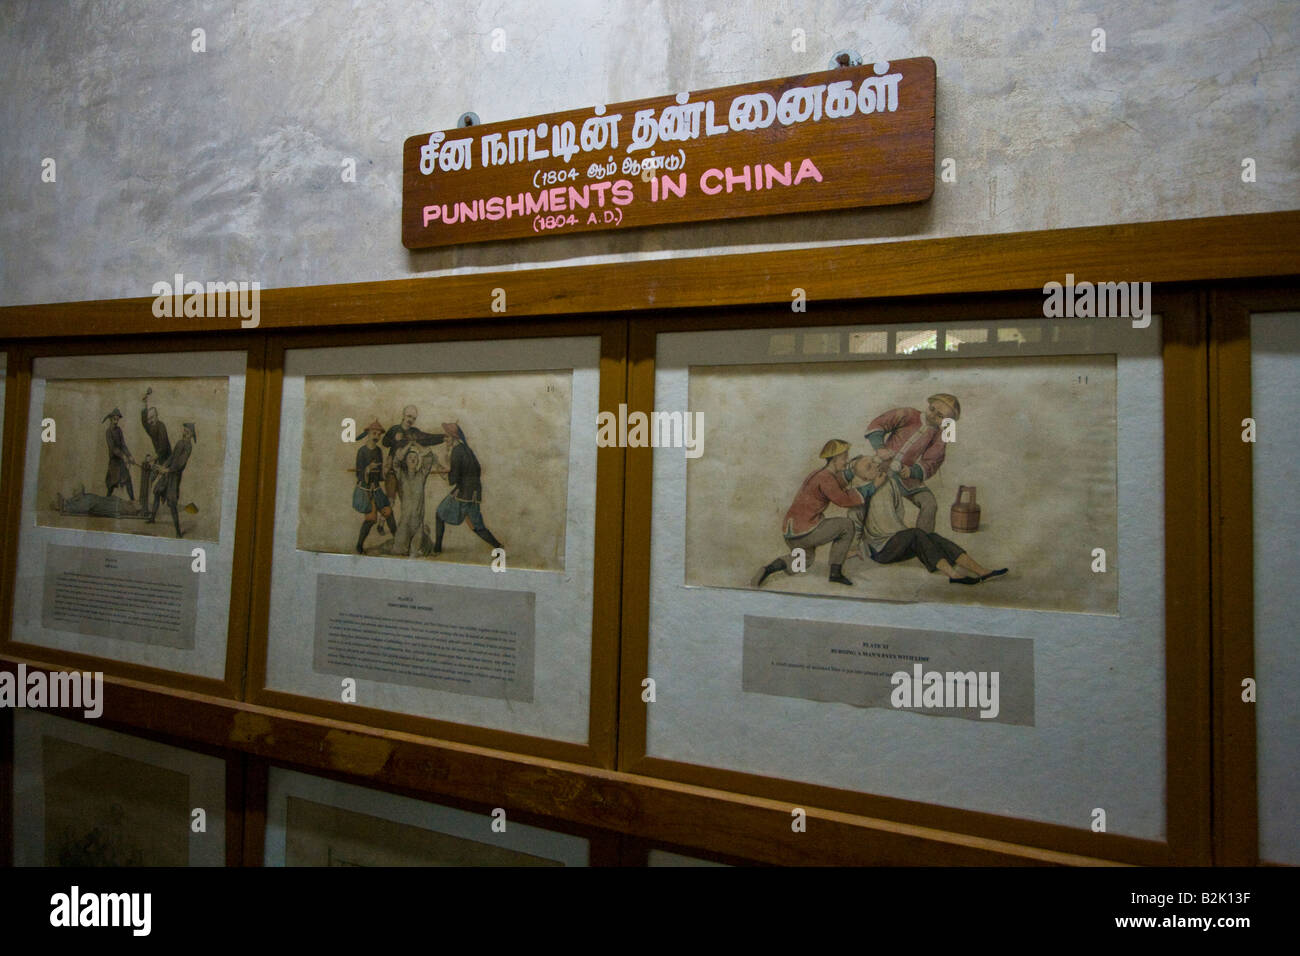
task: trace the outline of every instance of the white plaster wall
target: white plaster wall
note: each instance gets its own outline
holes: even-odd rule
[[[1027,230],[1300,208],[1296,41],[1300,4],[1286,0],[951,0],[947,2],[588,0],[501,0],[479,3],[403,0],[8,0],[0,9],[0,305],[146,295],[152,283],[183,271],[189,278],[259,280],[265,288],[667,256]],[[853,47],[869,60],[931,55],[938,66],[937,156],[957,160],[957,183],[938,183],[933,200],[921,205],[500,243],[410,253],[400,245],[401,145],[408,135],[448,127],[468,108],[487,122],[824,69],[834,50]],[[1241,159],[1257,160],[1257,182],[1241,182]],[[40,181],[45,156],[57,161],[57,183]],[[192,29],[205,29],[207,53],[191,52]],[[1107,52],[1091,52],[1093,28],[1105,28]],[[357,182],[343,183],[340,163],[356,159]],[[793,50],[794,29],[806,31],[806,53]],[[504,30],[505,52],[491,50],[495,28]]]

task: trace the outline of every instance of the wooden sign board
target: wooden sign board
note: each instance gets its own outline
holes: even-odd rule
[[[403,164],[403,244],[410,249],[503,239],[921,201],[932,195],[934,176],[935,64],[931,58],[913,58],[516,120],[424,134],[405,140]]]

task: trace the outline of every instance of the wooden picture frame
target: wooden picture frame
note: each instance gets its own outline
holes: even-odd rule
[[[8,542],[12,536],[9,532],[11,519],[9,505],[10,491],[22,472],[12,470],[15,456],[13,435],[16,423],[21,413],[17,403],[14,371],[17,363],[19,349],[7,347],[0,348],[0,358],[5,363],[0,372],[0,381],[3,392],[0,396],[0,485],[4,490],[4,495],[0,495],[0,542]],[[10,547],[0,545],[0,613],[5,621],[9,620],[9,609],[4,599],[10,559]],[[0,637],[6,633],[4,624],[0,624]]]
[[[611,832],[515,809],[506,798],[497,805],[432,795],[372,781],[364,782],[336,772],[308,771],[275,761],[251,760],[248,768],[242,855],[246,866],[268,866],[268,820],[276,816],[276,808],[270,806],[274,775],[282,775],[281,786],[291,791],[315,785],[327,793],[332,789],[350,797],[348,809],[396,822],[396,818],[382,809],[426,807],[435,813],[443,812],[460,824],[481,825],[481,829],[456,833],[456,827],[438,828],[408,821],[408,825],[413,825],[491,845],[493,812],[506,812],[507,834],[517,826],[528,829],[550,831],[564,843],[572,843],[574,837],[585,842],[586,866],[620,866],[620,836]],[[367,793],[372,795],[377,809],[364,808]],[[468,814],[480,818],[470,822]]]
[[[1165,839],[1161,841],[1088,831],[1084,820],[1080,828],[888,797],[647,756],[647,709],[659,705],[642,701],[642,681],[649,667],[650,571],[651,516],[655,508],[652,481],[652,448],[629,448],[625,502],[624,626],[619,770],[781,801],[794,808],[805,805],[1064,852],[1141,864],[1206,864],[1210,859],[1209,600],[1209,528],[1206,515],[1209,476],[1207,431],[1202,413],[1207,387],[1204,315],[1194,294],[1157,288],[1151,312],[1162,316],[1165,477],[1165,750],[1166,756]],[[921,303],[887,302],[817,307],[812,315],[793,321],[785,310],[635,319],[630,336],[629,408],[654,409],[656,336],[661,332],[864,325],[1042,317],[1043,296],[1025,295],[948,298]]]
[[[16,789],[24,776],[19,767],[18,723],[30,723],[30,727],[94,750],[117,756],[130,755],[127,759],[143,760],[160,769],[192,774],[196,769],[211,777],[219,766],[222,780],[219,785],[209,780],[203,792],[188,791],[190,806],[184,808],[184,829],[189,835],[191,854],[196,844],[202,847],[206,834],[213,832],[215,822],[221,826],[222,845],[207,849],[208,862],[194,865],[240,866],[243,862],[245,805],[244,794],[244,755],[129,727],[44,711],[8,710],[0,713],[0,785],[4,788],[0,795],[0,865],[15,866],[22,862],[16,833],[18,794]],[[207,816],[205,832],[194,832],[193,807],[203,807]],[[179,768],[174,764],[178,758],[189,762],[188,768]],[[46,799],[43,788],[39,799]]]
[[[419,735],[602,767],[614,765],[618,608],[621,545],[622,449],[601,447],[596,451],[594,569],[591,633],[591,665],[586,743],[577,743],[307,696],[268,687],[268,631],[272,606],[273,551],[276,525],[272,507],[260,513],[254,567],[247,697],[253,703]],[[617,407],[625,393],[625,326],[590,319],[519,324],[444,326],[414,330],[386,329],[376,333],[337,332],[274,336],[269,343],[266,411],[261,452],[260,500],[274,501],[279,453],[280,416],[286,350],[340,348],[359,343],[379,345],[599,336],[599,408]]]
[[[256,468],[263,400],[264,338],[237,334],[213,336],[170,336],[150,342],[122,338],[55,341],[23,344],[19,349],[13,381],[10,422],[12,437],[6,436],[9,454],[7,487],[15,489],[4,506],[8,526],[17,530],[5,541],[5,572],[0,584],[0,653],[85,670],[97,670],[134,680],[228,698],[240,699],[246,648],[250,571],[256,497]],[[212,677],[19,641],[14,636],[15,592],[21,536],[24,480],[28,450],[39,437],[28,433],[34,361],[39,360],[111,355],[136,356],[146,352],[164,354],[173,353],[226,352],[245,355],[242,421],[239,435],[227,435],[227,445],[238,442],[239,464],[230,557],[231,576],[223,676]]]
[[[1214,290],[1210,297],[1210,430],[1213,467],[1210,504],[1214,530],[1213,551],[1214,812],[1215,862],[1226,866],[1252,866],[1262,863],[1260,851],[1256,706],[1243,700],[1242,679],[1257,676],[1255,656],[1255,609],[1253,446],[1242,439],[1242,418],[1252,416],[1252,354],[1251,315],[1259,313],[1300,311],[1300,286],[1285,282],[1243,284]]]

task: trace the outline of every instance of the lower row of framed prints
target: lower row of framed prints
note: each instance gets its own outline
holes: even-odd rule
[[[622,463],[619,448],[598,448],[593,423],[600,407],[621,402],[625,387],[623,327],[587,321],[440,331],[286,335],[259,339],[203,339],[203,348],[174,340],[148,353],[118,340],[88,355],[84,345],[32,346],[20,353],[18,383],[25,415],[12,442],[21,464],[21,498],[11,495],[12,619],[7,646],[17,654],[359,723],[604,766],[613,764]]]
[[[1204,331],[1190,299],[1172,294],[1135,319],[1046,318],[1042,297],[869,309],[824,309],[806,325],[721,316],[633,323],[629,407],[688,411],[699,447],[628,450],[626,564],[649,574],[625,574],[621,767],[634,772],[820,807],[1093,856],[1149,863],[1209,861],[1208,611],[1203,510],[1206,490]]]
[[[12,817],[12,843],[0,838],[0,865],[64,867],[148,867],[248,865],[311,867],[346,866],[457,866],[720,865],[687,852],[493,806],[431,802],[416,795],[358,785],[343,778],[319,776],[233,754],[195,750],[43,712],[24,709],[0,715],[0,783],[13,782],[0,793],[0,826]],[[12,847],[12,860],[1,850]]]
[[[44,712],[22,709],[0,715],[0,738],[5,746],[0,746],[0,779],[13,782],[3,795],[0,815],[13,842],[0,841],[0,846],[12,847],[12,860],[0,859],[0,864],[23,866],[101,867],[148,866],[222,866],[240,859],[240,759],[182,748]]]

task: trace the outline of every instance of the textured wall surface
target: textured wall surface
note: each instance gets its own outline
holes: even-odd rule
[[[458,2],[285,0],[183,2],[11,0],[0,6],[0,233],[0,305],[148,295],[152,284],[182,271],[188,278],[260,281],[264,288],[891,239],[964,235],[1300,208],[1297,32],[1300,4],[1289,0],[971,0],[850,3],[815,0],[685,2],[616,0]],[[913,207],[873,209],[407,252],[400,243],[401,147],[406,136],[450,126],[468,109],[487,122],[819,70],[843,47],[872,60],[931,55],[938,67],[937,157],[956,159],[957,182],[937,184],[933,200]],[[1242,182],[1242,158],[1256,160],[1257,182]],[[56,182],[41,182],[42,159],[56,160]],[[206,53],[191,50],[193,29],[206,31]],[[343,182],[341,162],[356,159],[356,182]],[[1093,52],[1092,30],[1105,29],[1106,52]],[[806,34],[806,53],[796,50],[795,29]]]

